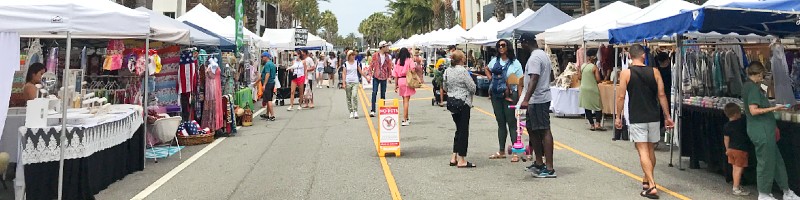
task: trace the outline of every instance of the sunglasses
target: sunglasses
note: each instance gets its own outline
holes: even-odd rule
[[[498,47],[502,48],[506,48],[507,45],[504,43],[502,43],[498,45],[500,46]]]

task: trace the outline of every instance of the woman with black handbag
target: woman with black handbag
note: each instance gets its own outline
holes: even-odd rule
[[[452,53],[452,62],[453,66],[445,70],[443,77],[444,82],[443,87],[448,96],[447,102],[447,108],[451,113],[454,122],[456,126],[453,149],[453,153],[450,160],[450,166],[456,166],[459,168],[472,168],[477,166],[465,160],[467,153],[469,133],[469,123],[473,97],[476,91],[476,86],[471,77],[468,70],[464,67],[465,57],[464,53],[458,49]]]

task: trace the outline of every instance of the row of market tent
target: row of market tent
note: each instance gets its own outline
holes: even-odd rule
[[[546,4],[536,11],[527,9],[515,17],[509,14],[500,22],[494,16],[485,22],[480,22],[468,31],[457,25],[449,29],[442,29],[401,39],[394,43],[394,47],[404,47],[421,46],[432,47],[461,44],[492,44],[501,38],[511,38],[523,34],[535,34],[537,40],[550,45],[581,45],[585,43],[596,44],[610,43],[614,44],[638,42],[645,40],[662,40],[673,41],[677,33],[697,39],[718,40],[722,38],[757,39],[768,39],[774,36],[784,37],[795,33],[797,19],[790,16],[797,9],[798,2],[789,0],[710,0],[701,6],[680,0],[662,0],[643,9],[618,1],[607,5],[602,8],[581,17],[574,19],[550,4]]]
[[[49,38],[58,37],[56,33],[63,33],[70,32],[72,38],[98,39],[147,38],[151,40],[183,45],[204,46],[217,46],[224,50],[233,50],[235,46],[235,20],[229,16],[224,18],[200,4],[177,19],[173,19],[145,8],[130,9],[110,1],[98,0],[31,0],[29,1],[4,1],[0,3],[0,31],[9,32],[19,32],[23,37],[38,38]],[[322,48],[332,48],[331,44],[317,36],[309,34],[307,46],[294,46],[294,29],[267,29],[262,37],[244,28],[245,42],[259,49],[287,49],[317,47]]]

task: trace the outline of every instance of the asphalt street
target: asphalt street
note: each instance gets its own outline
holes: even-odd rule
[[[236,136],[220,139],[209,145],[193,146],[184,149],[181,158],[175,156],[154,162],[148,159],[146,170],[128,176],[97,195],[96,199],[130,199],[134,197],[148,199],[542,199],[639,199],[641,170],[633,144],[626,141],[611,141],[612,131],[598,132],[589,131],[587,121],[581,118],[551,118],[556,147],[554,155],[558,178],[538,179],[523,170],[530,162],[511,163],[510,159],[496,160],[487,158],[498,149],[495,121],[488,98],[475,96],[475,106],[471,112],[468,160],[476,164],[478,168],[462,169],[448,166],[455,127],[449,112],[444,108],[431,105],[432,92],[428,86],[418,90],[411,103],[410,116],[412,125],[400,129],[402,153],[400,157],[379,158],[377,154],[377,118],[365,118],[372,89],[366,89],[359,94],[359,119],[348,119],[344,90],[329,88],[315,89],[316,108],[302,111],[287,111],[285,106],[276,108],[277,120],[273,122],[255,119],[252,127],[242,127]],[[723,176],[700,169],[679,170],[675,167],[668,167],[669,151],[663,146],[657,150],[658,161],[655,174],[662,199],[756,199],[754,195],[744,198],[733,196]],[[398,98],[390,84],[386,98]],[[610,129],[612,123],[609,119],[605,125]],[[684,159],[684,166],[688,166],[688,159]],[[752,192],[754,187],[746,186]]]

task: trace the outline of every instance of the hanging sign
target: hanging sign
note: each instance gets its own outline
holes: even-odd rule
[[[307,44],[308,34],[308,30],[303,28],[296,28],[295,31],[295,46],[306,46]]]

